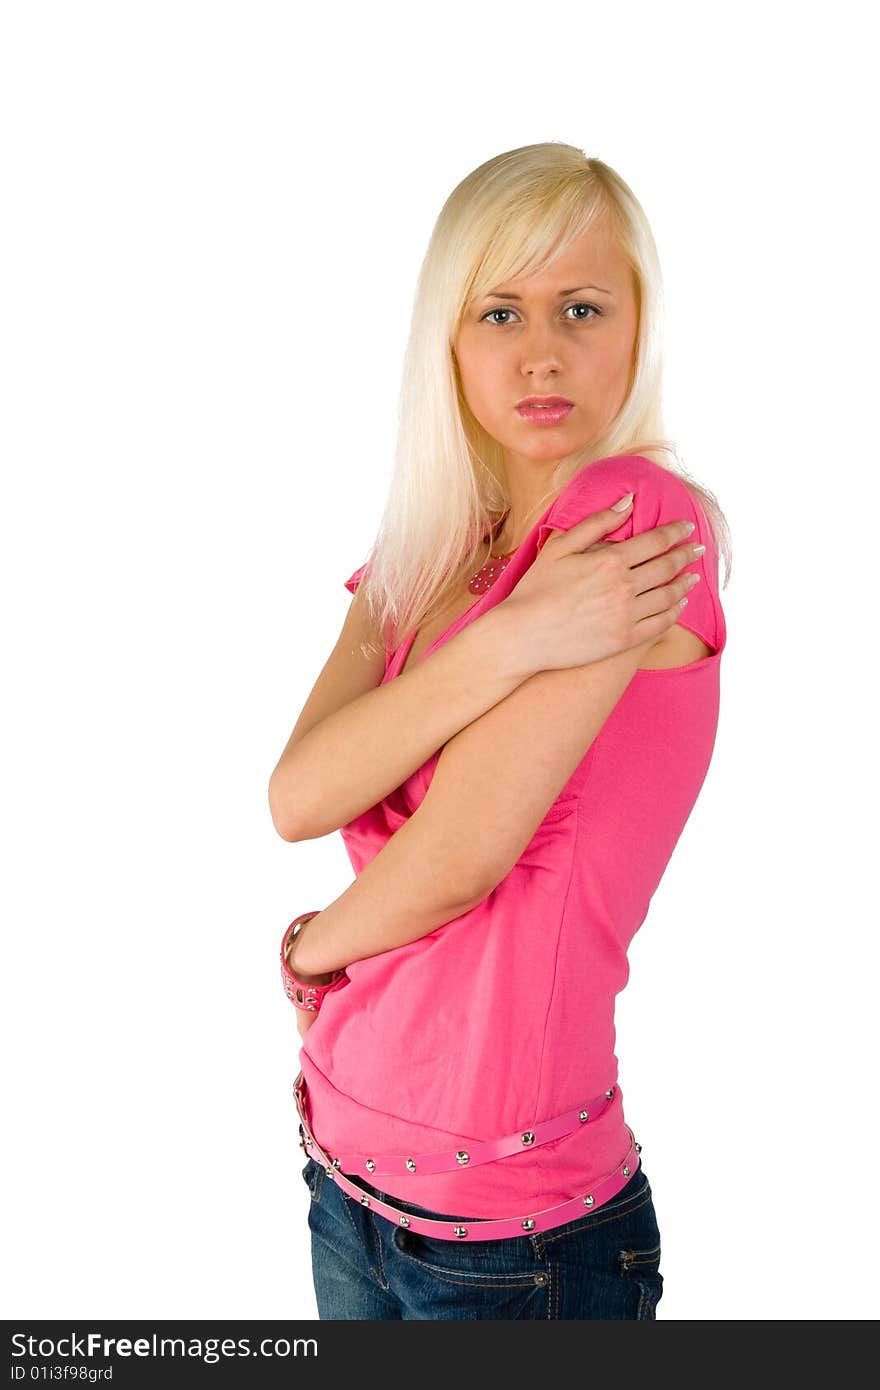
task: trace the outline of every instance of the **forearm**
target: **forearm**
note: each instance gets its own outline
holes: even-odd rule
[[[456,866],[454,843],[445,847],[415,814],[394,834],[342,895],[306,924],[297,941],[291,965],[300,978],[316,976],[415,941],[476,906],[482,898],[469,892]]]
[[[292,841],[323,836],[344,825],[388,795],[458,732],[506,697],[535,671],[522,658],[515,619],[502,601],[398,677],[363,694],[319,722],[296,743],[272,777],[276,824],[285,826],[284,838]]]

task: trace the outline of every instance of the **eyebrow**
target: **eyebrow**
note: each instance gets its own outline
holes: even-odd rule
[[[611,291],[597,286],[590,285],[560,290],[558,293],[560,297],[575,293],[583,290],[596,292],[602,294],[611,295]],[[501,298],[521,301],[522,297],[515,294],[502,294],[494,292],[490,292],[483,298]]]

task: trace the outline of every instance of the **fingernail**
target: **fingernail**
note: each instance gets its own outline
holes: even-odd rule
[[[617,503],[613,505],[612,509],[620,511],[626,510],[629,506],[633,499],[634,494],[631,493],[620,499]]]

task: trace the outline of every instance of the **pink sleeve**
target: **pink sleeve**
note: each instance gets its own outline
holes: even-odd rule
[[[350,592],[355,593],[364,574],[367,568],[367,562],[357,568],[348,579],[344,581],[345,586]]]
[[[553,529],[566,530],[595,512],[610,507],[629,492],[634,492],[633,505],[620,527],[604,534],[602,540],[621,541],[672,521],[691,520],[696,527],[687,541],[707,545],[704,554],[685,566],[681,573],[695,571],[701,573],[701,582],[688,592],[689,601],[678,619],[678,624],[694,632],[715,651],[722,651],[726,638],[725,624],[718,593],[718,553],[713,531],[700,502],[678,475],[642,455],[627,455],[598,460],[581,469],[562,491],[539,529],[538,550]]]

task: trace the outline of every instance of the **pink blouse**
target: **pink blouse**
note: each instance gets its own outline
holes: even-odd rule
[[[348,982],[329,994],[302,1044],[300,1058],[314,1133],[325,1151],[413,1155],[416,1172],[373,1179],[384,1193],[447,1214],[492,1219],[563,1203],[614,1168],[631,1147],[615,1053],[615,998],[628,980],[627,952],[699,794],[711,760],[719,714],[719,667],[727,631],[719,597],[717,544],[701,505],[679,478],[643,455],[621,455],[596,461],[580,469],[522,543],[501,576],[430,645],[423,658],[511,592],[553,529],[565,529],[633,490],[633,508],[608,540],[622,540],[666,522],[689,518],[697,524],[689,540],[706,544],[706,553],[686,567],[702,574],[678,620],[710,645],[711,654],[684,667],[638,671],[519,859],[480,905],[408,945],[348,965]],[[612,1089],[613,1098],[596,1118],[560,1139],[474,1167],[433,1174],[418,1173],[417,1154],[456,1149],[531,1128]],[[418,806],[430,784],[439,751],[387,797],[340,829],[355,872],[360,872]],[[389,655],[382,684],[400,672],[412,635]],[[362,565],[345,583],[353,593],[366,567]]]

